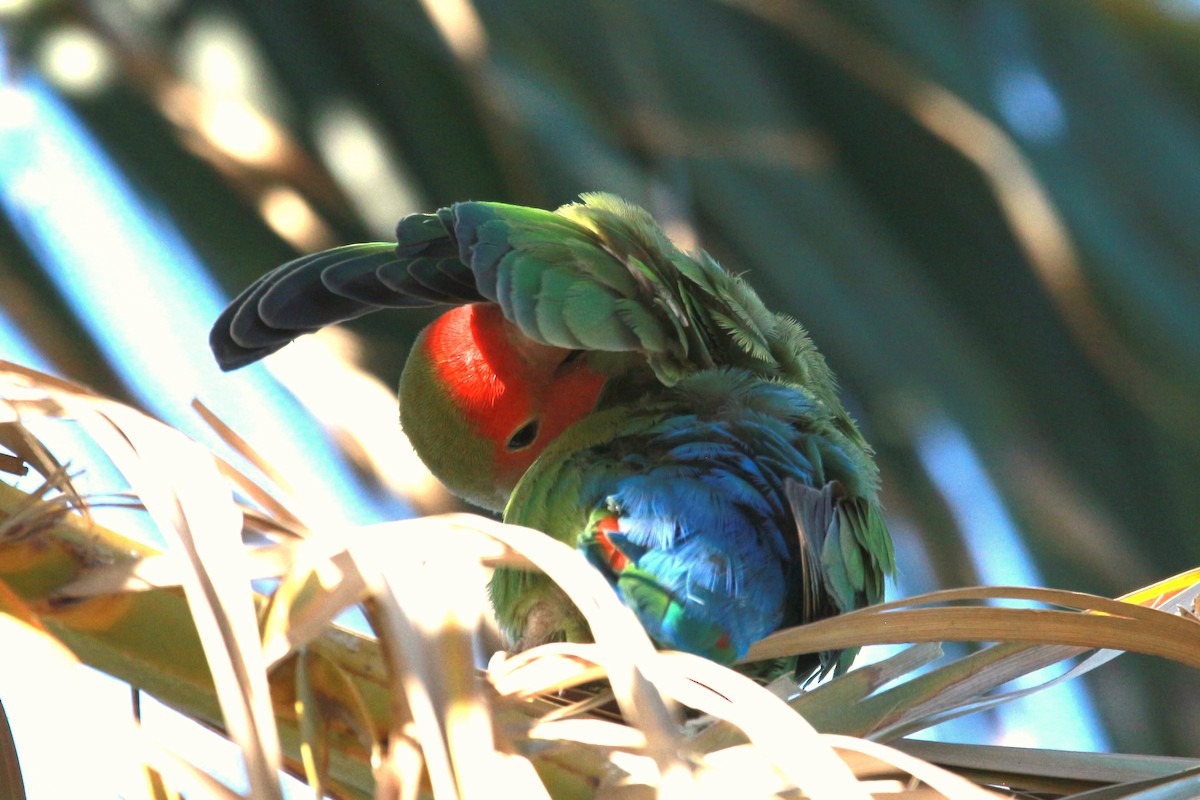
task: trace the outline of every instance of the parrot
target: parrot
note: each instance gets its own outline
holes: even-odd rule
[[[602,574],[659,648],[687,651],[727,665],[744,659],[751,644],[777,630],[878,603],[896,560],[883,514],[874,453],[839,400],[836,379],[803,327],[794,318],[770,311],[749,284],[702,250],[689,254],[676,247],[647,211],[609,193],[588,193],[554,211],[495,202],[470,201],[404,217],[397,225],[397,242],[352,244],[300,257],[259,278],[232,301],[214,324],[209,343],[219,366],[227,371],[255,362],[302,335],[382,309],[451,306],[416,336],[399,381],[399,422],[421,460],[453,493],[513,524],[534,528],[575,549]],[[590,640],[585,618],[548,577],[534,571],[498,567],[488,585],[497,620],[509,646],[519,651],[549,642]],[[809,656],[810,672],[844,672],[854,654],[850,651]]]

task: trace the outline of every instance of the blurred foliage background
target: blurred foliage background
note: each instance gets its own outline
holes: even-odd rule
[[[0,358],[43,360],[52,370],[170,418],[197,395],[253,443],[312,424],[264,366],[224,377],[210,364],[204,330],[229,295],[299,251],[388,236],[399,216],[471,197],[553,207],[589,190],[614,191],[651,209],[683,246],[703,246],[807,326],[831,363],[881,459],[888,508],[901,552],[901,591],[982,583],[1036,583],[1112,596],[1200,563],[1200,224],[1200,3],[1186,0],[591,0],[0,0],[3,62],[0,96]],[[1128,752],[1194,754],[1200,750],[1200,701],[1194,672],[1129,655],[1089,677],[1084,701],[1103,723],[1092,744]],[[389,485],[314,425],[317,454],[302,443],[299,458],[358,487],[346,514],[372,520],[407,512]],[[411,338],[431,315],[387,314],[352,323],[358,360],[393,385]],[[1071,747],[1055,735],[1059,721],[1042,715],[1023,732],[996,719],[971,734],[983,739]]]

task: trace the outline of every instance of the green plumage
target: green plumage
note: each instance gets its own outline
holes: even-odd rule
[[[641,353],[658,386],[632,380],[645,394],[631,396],[627,386],[605,394],[599,412],[564,434],[538,459],[515,490],[505,510],[506,520],[544,530],[574,546],[593,527],[589,521],[629,470],[630,456],[660,421],[695,411],[697,400],[676,389],[682,384],[707,382],[706,396],[716,408],[728,403],[734,375],[784,386],[808,402],[805,413],[790,425],[796,444],[810,453],[813,483],[837,490],[824,495],[827,507],[803,534],[817,551],[792,578],[820,590],[807,592],[807,601],[785,610],[785,622],[795,623],[855,608],[882,599],[884,576],[895,568],[892,547],[877,501],[877,474],[870,450],[838,400],[833,375],[801,326],[794,319],[768,311],[751,288],[703,253],[695,259],[679,251],[645,212],[608,195],[583,195],[583,204],[566,206],[553,215],[489,203],[471,216],[488,219],[488,250],[469,250],[475,274],[497,272],[495,296],[509,317],[529,336],[555,346]],[[493,580],[493,596],[503,627],[526,646],[553,638],[574,638],[581,623],[576,613],[541,577],[501,570]]]
[[[895,559],[877,499],[878,477],[871,451],[838,399],[834,376],[796,320],[768,310],[750,287],[702,252],[692,257],[676,248],[646,212],[610,195],[589,194],[554,212],[496,203],[469,202],[401,220],[395,250],[369,244],[306,257],[281,268],[242,294],[215,326],[211,343],[221,365],[230,369],[270,353],[298,334],[389,305],[494,303],[521,337],[566,353],[559,370],[578,361],[606,381],[594,408],[544,447],[515,486],[498,484],[486,452],[500,443],[474,438],[430,363],[414,355],[401,382],[402,414],[418,452],[448,486],[483,503],[498,504],[509,492],[505,520],[534,527],[577,548],[602,571],[659,644],[704,654],[726,663],[741,656],[752,641],[780,628],[878,602]],[[546,578],[532,573],[500,569],[490,586],[499,621],[517,647],[588,636],[581,616]],[[544,387],[514,385],[513,390],[538,394]]]

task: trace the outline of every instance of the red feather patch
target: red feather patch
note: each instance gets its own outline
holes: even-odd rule
[[[594,537],[600,546],[609,565],[614,571],[618,573],[624,570],[629,562],[629,558],[614,545],[608,535],[612,532],[619,532],[619,520],[614,514],[601,519],[596,523]]]

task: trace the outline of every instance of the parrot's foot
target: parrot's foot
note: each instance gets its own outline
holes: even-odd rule
[[[590,632],[586,623],[576,609],[564,598],[554,595],[548,595],[539,599],[530,606],[526,614],[520,639],[514,643],[514,652],[521,652],[543,644],[568,641],[591,641]]]

